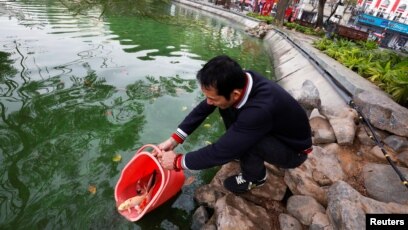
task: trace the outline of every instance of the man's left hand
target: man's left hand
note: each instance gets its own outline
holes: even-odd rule
[[[173,170],[174,168],[174,162],[176,155],[176,153],[175,152],[171,150],[172,151],[161,151],[157,156],[158,159],[161,165],[164,169]]]

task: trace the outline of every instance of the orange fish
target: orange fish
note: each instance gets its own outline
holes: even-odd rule
[[[141,180],[138,181],[136,187],[136,191],[138,195],[135,196],[128,199],[120,204],[117,209],[120,211],[128,210],[129,214],[131,211],[132,206],[139,214],[149,201],[150,201],[153,189],[152,189],[155,183],[156,178],[156,171],[153,171],[153,172],[150,177],[148,182],[146,186],[141,187]]]

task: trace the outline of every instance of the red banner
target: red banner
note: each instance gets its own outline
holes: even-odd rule
[[[396,0],[393,6],[392,7],[391,12],[395,12],[395,11],[397,8],[400,2],[400,0]]]
[[[375,5],[375,8],[378,8],[382,0],[378,0]]]
[[[274,0],[266,0],[266,1],[263,5],[261,12],[261,15],[266,16],[268,16],[270,13],[272,9],[274,2]]]

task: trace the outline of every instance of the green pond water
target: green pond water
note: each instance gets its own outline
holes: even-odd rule
[[[123,168],[141,146],[150,143],[158,143],[168,138],[187,113],[203,98],[195,80],[195,74],[208,59],[220,54],[227,54],[239,61],[244,68],[254,70],[272,78],[272,67],[262,41],[247,36],[242,28],[227,20],[170,2],[156,1],[105,1],[110,5],[93,5],[86,1],[69,5],[69,1],[46,0],[24,1],[0,1],[0,229],[189,229],[196,205],[193,199],[194,189],[210,180],[216,169],[185,172],[186,176],[196,178],[192,184],[184,186],[176,196],[135,223],[129,222],[117,212],[114,197],[114,188]],[[219,115],[214,113],[177,151],[184,152],[195,149],[215,141],[224,130]]]

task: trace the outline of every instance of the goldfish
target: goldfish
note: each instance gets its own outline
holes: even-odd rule
[[[131,212],[131,208],[134,207],[138,213],[141,212],[141,209],[139,205],[147,198],[148,193],[143,193],[145,194],[135,196],[128,199],[122,203],[118,206],[118,211],[121,211],[128,210],[129,214]]]
[[[139,214],[142,210],[147,204],[150,201],[153,189],[152,189],[154,185],[156,178],[156,171],[154,171],[151,175],[147,184],[143,186],[140,184],[142,184],[141,180],[137,181],[136,186],[136,193],[137,195],[126,200],[119,205],[117,209],[120,211],[128,210],[129,214],[131,212],[131,208],[134,208]]]

